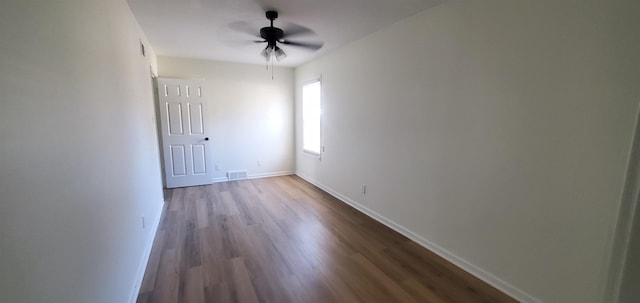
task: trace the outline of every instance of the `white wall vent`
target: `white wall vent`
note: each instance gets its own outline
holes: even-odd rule
[[[247,179],[247,171],[229,171],[227,174],[228,179],[231,180],[236,180]]]

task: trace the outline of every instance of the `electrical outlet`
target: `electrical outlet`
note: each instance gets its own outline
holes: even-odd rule
[[[362,184],[361,188],[361,192],[363,195],[366,194],[367,188],[366,184]]]
[[[215,169],[216,171],[220,171],[221,169],[220,164],[216,163],[215,165]]]
[[[262,164],[260,160],[257,161],[257,166],[260,167],[262,166]]]
[[[142,228],[145,229],[146,227],[145,218],[143,215],[141,218]]]

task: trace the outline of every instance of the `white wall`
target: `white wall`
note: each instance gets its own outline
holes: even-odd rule
[[[271,77],[271,71],[266,71],[265,66],[168,57],[158,57],[160,77],[175,78],[204,78],[207,94],[210,98],[208,107],[212,133],[210,137],[213,142],[213,162],[220,165],[220,171],[215,171],[215,181],[226,180],[227,171],[247,170],[249,176],[254,177],[294,173],[294,131],[293,100],[294,90],[293,69],[276,67],[273,81]],[[262,166],[256,165],[259,160]]]
[[[569,303],[601,302],[608,269],[608,262],[640,95],[640,44],[636,34],[640,24],[639,5],[633,1],[451,1],[399,22],[335,52],[296,68],[296,129],[300,130],[301,83],[322,75],[324,152],[320,161],[302,153],[300,131],[296,136],[296,173],[361,206],[470,271],[524,301]],[[368,186],[366,195],[359,193],[362,183]]]
[[[85,1],[73,0],[45,1],[0,1],[0,173],[0,302],[128,302],[153,235],[151,225],[157,219],[163,203],[155,126],[152,119],[153,106],[149,65],[154,64],[153,51],[144,59],[139,52],[139,41],[142,34],[125,1]],[[148,227],[142,229],[141,218],[144,214]]]

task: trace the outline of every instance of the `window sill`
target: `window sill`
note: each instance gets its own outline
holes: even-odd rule
[[[320,159],[322,154],[311,151],[307,150],[303,150],[303,154],[308,155],[306,156],[312,157],[318,159]]]

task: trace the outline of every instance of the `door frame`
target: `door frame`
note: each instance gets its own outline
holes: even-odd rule
[[[166,183],[164,165],[164,155],[162,133],[161,124],[159,119],[161,115],[159,105],[158,82],[157,83],[158,76],[153,70],[153,66],[150,66],[150,75],[152,94],[152,103],[154,114],[153,120],[155,127],[155,131],[158,153],[159,157],[158,159],[159,163],[159,167],[161,171],[162,183],[162,188],[167,188]]]

